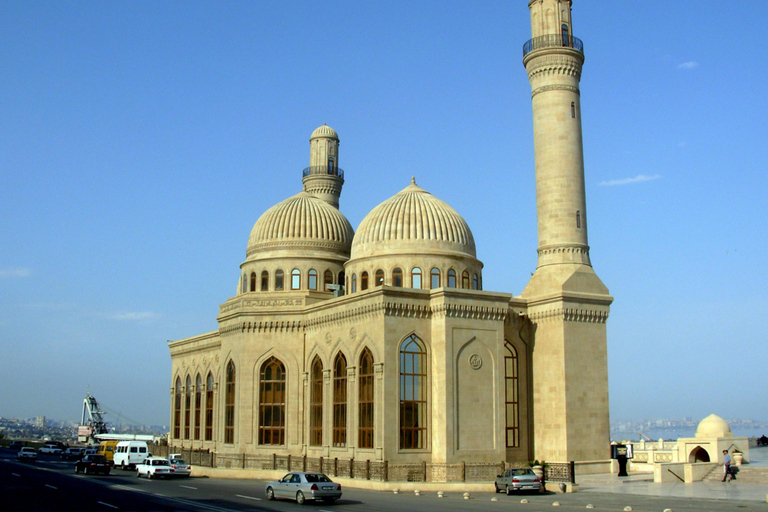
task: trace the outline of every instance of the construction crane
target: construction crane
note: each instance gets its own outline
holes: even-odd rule
[[[106,422],[103,417],[104,413],[101,410],[95,398],[87,391],[83,404],[81,423],[78,428],[78,442],[93,442],[98,434],[106,434],[108,430]]]

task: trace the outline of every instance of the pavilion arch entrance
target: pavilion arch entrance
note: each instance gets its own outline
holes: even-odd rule
[[[688,461],[689,463],[704,462],[710,462],[710,458],[709,454],[705,448],[698,446],[692,450],[689,456]]]

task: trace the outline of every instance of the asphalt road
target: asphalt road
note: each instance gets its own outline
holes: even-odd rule
[[[296,511],[301,507],[292,501],[268,501],[264,495],[265,480],[234,480],[211,478],[187,478],[163,480],[138,479],[133,471],[114,470],[109,476],[75,474],[74,463],[60,460],[56,455],[41,455],[36,463],[21,463],[16,461],[14,452],[3,448],[0,452],[0,509],[4,512],[89,512],[94,511],[181,512]],[[397,494],[344,487],[342,498],[333,505],[308,503],[305,507],[315,512],[402,512],[407,511],[430,512],[461,511],[476,512],[517,510],[529,512],[551,511],[555,502],[560,504],[558,511],[585,510],[590,504],[598,511],[624,511],[628,505],[635,512],[671,510],[675,512],[702,511],[767,511],[764,503],[735,502],[644,496],[630,496],[596,493],[521,495],[511,496],[491,493],[474,493],[467,501],[459,491],[446,491],[444,498],[438,498],[436,493],[423,493],[418,497],[412,492]]]

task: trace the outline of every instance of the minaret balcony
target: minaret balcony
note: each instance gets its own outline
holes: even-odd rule
[[[583,55],[583,42],[579,39],[575,37],[563,34],[549,34],[533,38],[526,42],[523,47],[523,57],[536,50],[558,48],[569,48],[575,50]]]
[[[338,167],[324,166],[311,166],[303,169],[303,177],[307,177],[311,175],[330,175],[337,176],[343,179],[344,175],[344,171]]]

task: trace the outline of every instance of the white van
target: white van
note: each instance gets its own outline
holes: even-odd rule
[[[122,469],[133,468],[137,464],[143,463],[150,455],[146,441],[133,441],[120,441],[115,448],[113,457],[114,461],[114,467],[118,467]]]

